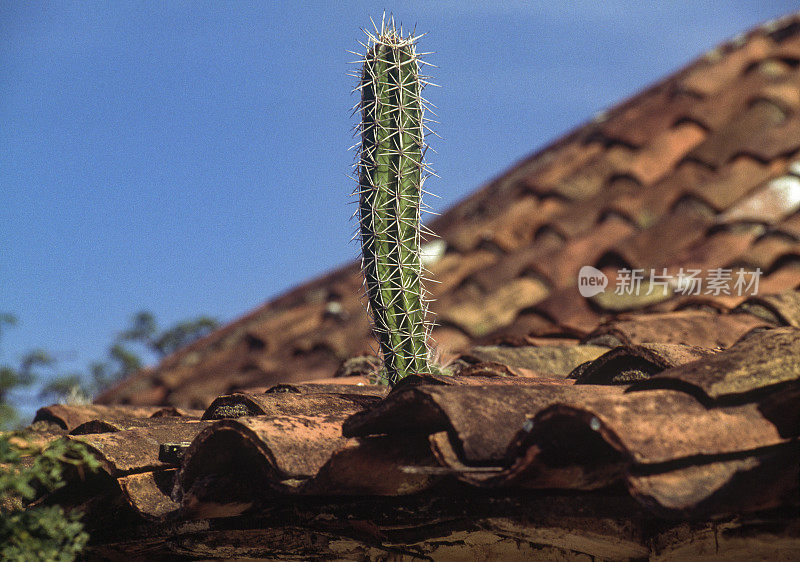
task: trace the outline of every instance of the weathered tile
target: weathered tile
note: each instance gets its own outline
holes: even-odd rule
[[[635,472],[628,476],[628,486],[633,496],[663,517],[672,518],[694,518],[725,515],[738,515],[751,511],[762,511],[787,505],[797,493],[798,479],[800,475],[800,448],[794,443],[736,458],[680,466],[672,470]]]
[[[632,161],[626,171],[640,180],[643,185],[649,186],[665,176],[692,148],[700,144],[707,136],[706,131],[697,124],[689,122],[682,122],[660,133],[649,141]]]
[[[118,479],[119,485],[126,498],[139,515],[146,519],[155,520],[160,520],[176,515],[181,505],[171,499],[171,493],[177,471],[177,469],[166,469],[157,471],[131,474]]]
[[[107,472],[115,476],[121,476],[133,473],[167,469],[173,466],[170,462],[160,459],[160,445],[167,443],[181,443],[190,442],[200,431],[209,426],[210,422],[195,420],[184,420],[180,418],[173,418],[170,423],[155,423],[147,427],[128,429],[113,432],[68,436],[69,439],[83,443],[98,457]]]
[[[566,377],[576,367],[585,362],[593,360],[609,350],[605,347],[589,345],[542,345],[538,346],[510,347],[480,346],[473,347],[467,355],[461,358],[467,361],[491,361],[503,364],[512,368],[517,367],[557,376]]]
[[[418,493],[430,488],[437,484],[442,477],[419,469],[438,466],[432,454],[427,438],[417,435],[403,436],[391,435],[347,440],[343,446],[332,454],[329,460],[322,466],[314,477],[305,483],[302,490],[304,494],[327,495],[342,495],[401,496]],[[409,466],[416,470],[408,470]]]
[[[321,415],[308,414],[246,417],[207,422],[208,427],[195,438],[186,452],[178,478],[178,491],[184,516],[189,518],[228,517],[238,515],[275,493],[297,493],[307,481],[315,476],[336,451],[343,449],[348,443],[341,430],[345,412],[333,412]]]
[[[586,299],[580,296],[575,287],[556,290],[533,309],[533,312],[540,313],[557,324],[564,332],[581,336],[585,335],[596,329],[604,319],[603,315],[597,312],[591,307]]]
[[[740,406],[708,409],[690,394],[674,390],[647,390],[611,396],[597,396],[574,402],[561,401],[538,412],[531,420],[528,431],[520,431],[513,446],[519,452],[531,446],[537,446],[543,455],[553,454],[552,464],[558,464],[558,454],[568,457],[574,455],[584,462],[592,462],[591,448],[600,446],[589,439],[593,433],[602,439],[609,450],[605,454],[600,448],[594,451],[598,458],[613,458],[613,451],[637,465],[658,465],[683,459],[688,462],[697,457],[723,456],[741,452],[751,451],[788,442],[771,422],[764,418],[756,404],[748,403]],[[580,447],[588,447],[588,451],[580,452]]]
[[[418,433],[427,435],[445,430],[459,443],[458,450],[462,452],[464,462],[468,464],[501,463],[505,457],[506,449],[511,439],[524,424],[526,416],[548,406],[568,399],[597,398],[621,394],[620,387],[576,386],[569,384],[554,385],[537,383],[535,378],[528,384],[491,385],[479,386],[408,386],[391,394],[377,407],[350,417],[344,424],[343,433],[350,437],[383,434],[405,434]]]
[[[591,162],[606,149],[602,142],[585,143],[585,139],[580,136],[572,139],[557,150],[551,152],[552,157],[546,166],[533,173],[526,174],[520,181],[528,190],[538,195],[550,195],[561,182],[576,170]]]
[[[483,296],[480,302],[464,302],[450,307],[437,315],[440,321],[452,323],[462,328],[473,337],[479,337],[511,323],[521,309],[529,307],[541,301],[548,293],[548,288],[539,280],[528,278],[519,278]]]
[[[794,238],[795,240],[800,241],[800,213],[795,213],[784,220],[780,224],[776,226],[777,230]]]
[[[37,411],[32,423],[43,421],[54,423],[69,431],[84,423],[98,419],[102,420],[109,419],[122,420],[138,418],[162,417],[164,412],[181,415],[186,414],[191,415],[188,411],[177,409],[166,409],[160,406],[131,406],[121,405],[109,406],[96,404],[86,405],[73,405],[56,404],[41,408]]]
[[[741,152],[741,147],[751,139],[766,131],[783,123],[786,117],[784,111],[776,105],[765,100],[759,100],[721,127],[713,132],[700,144],[689,153],[689,157],[718,168],[726,163],[735,155]]]
[[[713,51],[706,56],[706,60],[699,63],[680,80],[681,88],[706,96],[713,94],[721,89],[742,74],[749,64],[767,56],[770,51],[770,41],[761,36],[755,36],[747,41],[742,47],[735,49],[728,53]]]
[[[639,345],[627,345],[616,347],[593,360],[578,372],[573,375],[576,380],[576,384],[630,384],[636,381],[646,379],[659,372],[712,355],[714,351],[704,348],[679,344],[646,343]]]
[[[727,402],[744,400],[751,396],[762,394],[772,387],[800,380],[800,330],[791,327],[752,332],[730,348],[692,363],[668,369],[636,384],[632,390],[656,388],[682,388],[705,400]]]
[[[796,115],[781,123],[776,123],[771,127],[760,129],[755,135],[751,136],[739,147],[738,151],[755,157],[765,161],[769,161],[777,158],[793,155],[800,147],[800,116]]]
[[[691,97],[675,95],[671,88],[666,86],[660,86],[651,91],[645,93],[628,103],[619,114],[600,125],[600,131],[604,137],[623,142],[631,146],[641,147],[656,135],[673,125],[689,106],[691,102]]]
[[[719,268],[727,268],[736,263],[751,250],[751,245],[763,231],[763,226],[746,224],[720,230],[708,236],[683,252],[669,264],[668,273],[672,275],[674,279],[678,279],[682,268],[685,272],[697,269],[706,272]]]
[[[701,198],[717,210],[724,210],[757,186],[771,177],[774,172],[771,166],[763,164],[751,157],[741,156],[722,167],[711,180],[688,186],[690,192]]]
[[[732,207],[718,218],[720,223],[727,223],[739,221],[747,221],[776,224],[800,209],[800,178],[792,175],[786,175],[772,180],[762,188],[758,190]]]
[[[713,220],[707,210],[687,202],[687,204],[678,206],[669,214],[664,216],[650,228],[633,234],[615,246],[611,253],[619,255],[629,267],[645,269],[663,267],[673,262],[688,248],[704,237],[706,229],[713,224]]]
[[[759,286],[759,291],[766,294],[771,293],[777,293],[792,289],[800,289],[800,259],[796,256],[789,255],[787,260],[779,259],[778,262],[773,264],[772,269],[765,278],[761,279]]]
[[[794,240],[790,237],[780,233],[776,232],[764,236],[755,241],[753,245],[744,252],[739,257],[736,262],[755,268],[759,268],[764,272],[769,271],[779,258],[796,251],[800,254],[800,242]]]
[[[710,349],[727,348],[752,329],[770,325],[766,321],[747,314],[719,314],[710,312],[686,310],[668,313],[660,313],[631,316],[614,320],[601,326],[586,338],[586,343],[599,343],[605,345],[613,345],[655,343],[670,343],[697,346]]]
[[[270,392],[262,394],[253,394],[237,393],[218,397],[209,407],[203,415],[203,419],[210,420],[251,416],[262,416],[273,417],[299,415],[320,416],[333,416],[348,415],[378,403],[383,393],[382,389],[359,393],[346,388],[343,393],[320,392],[294,393],[291,386],[283,385]]]
[[[765,294],[753,296],[749,298],[739,307],[741,311],[753,314],[777,325],[790,326],[800,329],[800,291],[796,291],[792,290],[776,294]]]

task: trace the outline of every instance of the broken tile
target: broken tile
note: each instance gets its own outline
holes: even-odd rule
[[[181,505],[172,500],[170,496],[177,469],[168,469],[150,472],[131,474],[118,479],[120,487],[131,505],[139,515],[146,519],[155,520],[160,520],[176,514]]]
[[[173,466],[159,459],[160,445],[164,443],[177,443],[190,442],[200,431],[209,426],[209,422],[174,418],[171,423],[160,423],[145,427],[102,433],[68,436],[69,439],[83,443],[97,456],[106,471],[115,476],[121,476],[133,473],[167,469]]]

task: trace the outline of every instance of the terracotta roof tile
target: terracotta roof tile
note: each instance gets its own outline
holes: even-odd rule
[[[511,323],[520,309],[534,305],[541,301],[547,294],[547,288],[541,281],[529,278],[519,278],[505,285],[490,293],[481,296],[481,302],[468,301],[452,305],[447,309],[441,312],[437,316],[441,321],[450,322],[460,327],[474,337],[479,337]]]
[[[778,325],[789,326],[800,328],[800,292],[796,291],[787,291],[783,293],[760,295],[749,297],[740,307],[740,309],[765,319]]]
[[[69,439],[81,442],[97,455],[109,473],[115,477],[132,473],[167,469],[172,466],[172,462],[161,460],[160,445],[166,443],[176,443],[189,442],[210,423],[194,419],[186,420],[179,418],[166,418],[160,421],[171,423],[153,423],[145,426],[103,433],[94,433],[70,436]]]
[[[674,262],[680,255],[704,236],[706,229],[713,223],[708,210],[691,202],[675,208],[669,215],[664,216],[650,228],[634,234],[619,243],[608,253],[617,255],[629,267],[650,269]]]
[[[563,333],[585,335],[592,331],[604,320],[604,316],[593,309],[587,300],[582,298],[576,298],[574,286],[555,291],[547,298],[533,308],[532,312],[541,314],[552,321],[561,328]]]
[[[752,62],[765,58],[769,53],[772,46],[770,41],[762,36],[757,35],[738,48],[733,48],[725,54],[724,47],[712,51],[679,81],[681,88],[706,96],[716,93],[739,77]]]
[[[174,416],[186,416],[191,417],[197,414],[193,411],[171,407],[153,406],[131,406],[117,405],[113,406],[99,405],[75,405],[55,404],[38,410],[32,423],[43,421],[56,424],[70,432],[80,425],[93,420],[116,420],[169,417]]]
[[[132,474],[118,478],[119,486],[133,509],[143,518],[156,520],[163,519],[177,512],[181,504],[172,500],[170,496],[177,470],[171,469],[158,471]]]
[[[773,180],[737,204],[720,217],[720,222],[749,221],[777,224],[800,209],[800,177],[793,175],[785,175]]]
[[[702,142],[707,137],[706,132],[703,128],[692,122],[682,122],[654,137],[639,153],[634,161],[628,167],[627,172],[640,180],[643,185],[650,185],[665,176],[684,156],[691,149]]]
[[[665,86],[656,87],[642,95],[637,104],[630,104],[611,118],[602,123],[599,127],[602,136],[613,141],[618,141],[633,147],[640,147],[647,143],[654,135],[668,129],[692,106],[694,101],[691,97],[678,95],[672,88]]]
[[[474,344],[487,345],[530,345],[532,338],[543,336],[564,335],[565,329],[554,321],[529,309],[525,309],[519,313],[515,319],[508,325],[475,340]],[[466,346],[461,352],[466,352],[470,346]]]
[[[404,470],[404,467],[427,468],[438,467],[426,436],[413,435],[405,436],[375,436],[368,439],[348,439],[342,448],[338,449],[320,469],[313,479],[307,482],[302,491],[307,494],[375,495],[382,496],[401,496],[418,493],[430,489],[441,480],[441,476],[420,470],[414,471]]]
[[[291,387],[282,386],[276,387],[276,391],[262,394],[251,394],[239,393],[221,396],[214,400],[203,415],[203,419],[209,420],[241,417],[246,416],[277,416],[308,415],[323,416],[330,411],[352,414],[369,405],[376,403],[385,392],[385,388],[380,387],[372,388],[363,393],[332,393],[323,391],[319,392],[294,392]]]
[[[701,399],[715,401],[740,401],[752,394],[762,393],[771,386],[800,382],[800,330],[788,327],[751,333],[723,352],[709,356],[688,365],[663,371],[636,385],[633,389],[679,387],[694,393]]]
[[[691,161],[680,162],[673,173],[646,190],[639,189],[612,195],[611,200],[606,204],[606,209],[614,209],[626,216],[630,217],[642,228],[649,228],[672,209],[680,198],[695,186],[704,183],[712,174],[708,167]]]
[[[800,241],[800,213],[795,213],[787,218],[775,227],[778,231],[793,237],[796,241]]]
[[[592,458],[588,455],[581,459],[580,447],[588,432],[595,431],[608,447],[633,463],[643,465],[657,465],[683,459],[719,456],[788,442],[769,421],[764,418],[754,404],[732,407],[708,409],[690,395],[683,392],[670,390],[650,390],[614,395],[598,395],[578,401],[560,400],[532,416],[531,430],[520,430],[513,448],[517,456],[522,448],[536,446],[541,450],[539,454],[568,455],[571,448],[578,461],[591,462]]]
[[[794,483],[800,474],[797,469],[800,456],[798,449],[793,443],[762,451],[756,451],[746,457],[681,467],[663,472],[632,474],[626,479],[632,495],[658,513],[668,518],[685,517],[696,518],[713,514],[737,514],[742,512],[742,505],[752,511],[765,510],[783,505],[785,495],[794,489]]]
[[[777,261],[787,255],[794,253],[800,256],[800,243],[791,238],[779,233],[770,233],[759,238],[733,262],[740,264],[759,268],[763,271],[769,271]]]
[[[639,345],[623,345],[610,350],[588,363],[572,375],[576,380],[576,384],[629,384],[636,381],[645,379],[668,368],[682,365],[708,356],[714,352],[705,348],[680,344],[646,343]]]
[[[800,260],[792,258],[785,263],[779,263],[774,266],[768,276],[760,282],[760,293],[765,294],[775,294],[783,292],[790,289],[800,289],[800,283],[798,283],[797,276],[800,272]]]
[[[579,135],[572,139],[557,151],[542,156],[549,156],[546,166],[535,174],[527,174],[519,181],[530,191],[539,195],[551,195],[561,183],[578,169],[593,161],[596,157],[604,152],[604,146],[602,142],[586,143],[585,135]]]
[[[528,414],[557,401],[597,398],[622,393],[618,387],[580,387],[569,384],[557,385],[537,383],[535,378],[527,384],[472,386],[407,386],[392,393],[374,409],[357,414],[348,419],[343,428],[345,436],[366,436],[378,434],[413,433],[430,434],[446,430],[459,444],[457,448],[466,464],[502,463],[510,440],[522,427]]]
[[[764,182],[772,176],[777,175],[770,165],[763,164],[754,158],[746,156],[739,156],[721,168],[711,181],[701,182],[689,186],[688,191],[701,198],[716,210],[725,210],[732,204],[760,184]]]
[[[717,168],[723,165],[740,152],[743,146],[750,140],[782,123],[786,120],[786,114],[780,107],[766,100],[758,100],[746,110],[739,114],[708,136],[705,141],[691,151],[688,157]]]
[[[748,314],[719,314],[702,311],[687,310],[678,312],[637,315],[611,321],[601,326],[587,337],[587,343],[601,342],[606,345],[614,345],[654,343],[668,343],[695,346],[711,349],[728,348],[752,329],[770,325],[765,321]]]
[[[760,226],[744,225],[736,225],[739,227],[723,229],[711,234],[688,249],[669,263],[669,271],[677,276],[681,267],[685,270],[693,269],[708,270],[716,268],[730,266],[737,263],[740,257],[748,252],[757,237],[764,230]]]
[[[472,348],[469,353],[461,358],[467,362],[480,361],[491,361],[503,364],[512,368],[516,367],[553,375],[567,377],[578,365],[595,359],[607,351],[606,347],[589,345],[538,345],[533,346],[498,347],[494,346],[477,346]]]

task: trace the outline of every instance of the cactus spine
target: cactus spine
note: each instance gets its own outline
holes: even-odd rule
[[[362,138],[356,164],[358,174],[358,214],[364,278],[373,329],[383,357],[386,378],[391,385],[412,372],[430,372],[427,342],[430,327],[426,320],[427,308],[426,293],[422,284],[424,270],[420,256],[422,195],[427,169],[423,159],[426,147],[424,139],[425,123],[423,116],[427,104],[421,95],[424,82],[420,74],[421,62],[414,47],[418,38],[410,34],[406,36],[395,28],[394,21],[384,19],[375,34],[368,32],[359,80],[361,123],[356,127]]]

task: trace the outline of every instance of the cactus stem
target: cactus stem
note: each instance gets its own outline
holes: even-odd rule
[[[424,269],[420,255],[421,238],[433,234],[420,224],[420,214],[429,210],[421,201],[424,179],[433,173],[424,159],[427,147],[423,138],[432,120],[423,117],[431,105],[420,95],[428,80],[419,73],[422,66],[433,66],[420,60],[415,44],[421,36],[406,35],[396,27],[393,18],[387,20],[384,13],[379,29],[372,19],[374,33],[366,30],[367,42],[360,42],[365,51],[358,63],[362,65],[357,87],[353,89],[362,95],[354,111],[361,113],[361,122],[355,127],[361,138],[356,166],[358,186],[354,192],[358,199],[358,207],[355,214],[358,218],[365,292],[368,297],[368,309],[383,358],[386,377],[392,384],[411,373],[432,370],[428,341],[431,326],[427,319],[428,295],[424,288]]]

